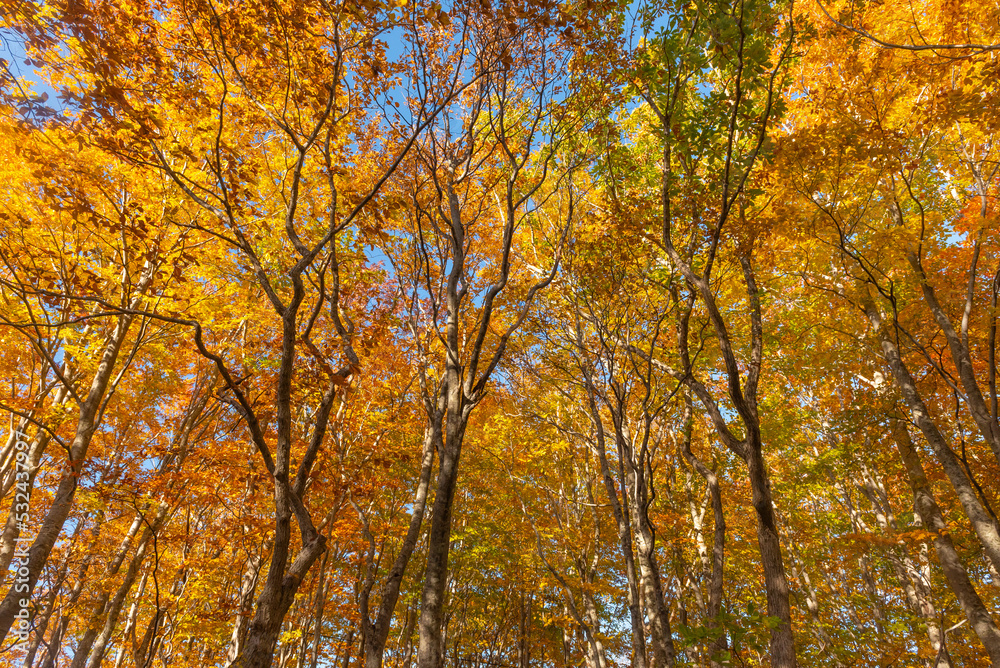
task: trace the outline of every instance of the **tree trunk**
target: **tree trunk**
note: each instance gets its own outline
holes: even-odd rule
[[[12,495],[10,512],[0,538],[0,573],[7,574],[14,555],[16,543],[21,532],[14,506],[18,503],[17,494]],[[30,504],[30,497],[32,493],[42,457],[51,439],[51,435],[40,428],[30,446],[28,454],[26,490],[21,493],[27,494]],[[67,387],[60,387],[53,401],[53,406],[60,406],[66,404],[70,397]],[[16,466],[9,478],[9,484],[13,485],[16,481]]]
[[[261,569],[263,562],[263,554],[248,555],[242,578],[238,602],[238,608],[227,654],[227,665],[232,665],[242,650],[245,640],[247,623],[252,614],[252,607]]]
[[[706,627],[713,629],[718,628],[716,617],[720,614],[724,585],[725,539],[726,526],[719,483],[716,473],[705,465],[691,450],[693,409],[690,395],[685,393],[685,431],[682,442],[682,453],[685,458],[705,481],[709,491],[714,523],[710,578],[706,611]],[[724,631],[707,648],[711,668],[721,668],[721,664],[712,657],[728,648]]]
[[[643,596],[648,619],[651,638],[650,668],[672,668],[675,660],[675,651],[669,618],[669,611],[665,600],[656,556],[655,533],[646,511],[647,505],[642,489],[645,485],[642,462],[625,477],[630,480],[631,498],[626,494],[630,504],[636,544],[636,551]],[[620,456],[626,453],[619,449]]]
[[[285,615],[291,606],[302,579],[325,548],[325,538],[317,533],[312,541],[303,546],[286,573],[283,560],[272,557],[267,579],[257,601],[255,613],[248,630],[246,644],[242,653],[231,665],[235,668],[270,668]],[[285,526],[280,525],[276,532],[275,543],[286,533],[290,531],[289,518],[283,518]]]
[[[123,315],[119,319],[112,334],[104,347],[101,359],[93,378],[86,398],[80,407],[75,435],[69,449],[69,465],[58,485],[50,507],[29,552],[26,565],[28,572],[26,577],[15,579],[0,605],[0,638],[6,638],[24,601],[30,598],[39,577],[70,513],[90,443],[98,425],[102,403],[114,373],[117,359],[134,317],[130,315]],[[149,269],[137,286],[137,294],[142,295],[151,281],[153,272]],[[133,308],[139,305],[141,297],[137,297],[129,304]]]
[[[131,637],[134,646],[135,644],[135,629],[138,617],[140,604],[142,600],[151,570],[147,569],[140,580],[137,591],[131,606],[125,627],[122,634],[122,646],[118,649],[114,665],[114,668],[120,668],[126,656],[124,649],[124,645],[126,640]]]
[[[34,633],[25,656],[24,667],[29,668],[33,666],[38,649],[43,642],[50,621],[55,610],[55,605],[69,568],[70,559],[67,555],[54,582],[45,599],[45,603],[34,619]],[[83,522],[77,524],[77,528],[72,537],[71,542],[75,541],[83,525]]]
[[[966,397],[970,412],[983,438],[991,449],[998,463],[1000,463],[1000,425],[995,414],[987,404],[976,378],[969,347],[967,332],[964,326],[961,337],[955,329],[950,319],[938,301],[936,292],[929,282],[919,258],[915,253],[911,252],[906,255],[910,263],[920,278],[922,294],[927,305],[948,342],[950,355],[955,366]],[[969,300],[966,306],[971,311],[978,260],[981,246],[982,232],[975,245],[974,256],[970,270]],[[902,217],[898,206],[892,206],[892,212],[898,224],[902,224]],[[969,315],[968,310],[965,315],[966,322]]]
[[[986,555],[995,568],[1000,569],[1000,534],[996,523],[982,505],[967,474],[934,422],[907,367],[902,360],[893,338],[883,325],[881,316],[874,305],[870,303],[865,307],[868,318],[879,337],[884,356],[911,414],[914,422],[920,430],[941,464],[954,489]]]
[[[433,465],[435,448],[441,437],[440,430],[440,422],[432,419],[425,433],[419,479],[412,507],[409,525],[398,554],[383,583],[381,599],[374,623],[368,621],[368,592],[363,592],[363,601],[361,606],[362,624],[367,626],[364,636],[364,652],[365,668],[381,668],[386,644],[390,629],[392,617],[399,598],[402,581],[407,567],[418,541],[425,511]]]
[[[132,559],[123,581],[118,589],[114,598],[106,605],[104,625],[93,644],[93,649],[87,662],[87,668],[100,668],[118,621],[119,616],[126,599],[137,577],[149,543],[148,539],[143,541],[136,554]],[[74,657],[74,663],[70,668],[78,668]]]
[[[723,444],[746,462],[756,516],[758,542],[765,585],[768,615],[778,619],[778,625],[772,629],[769,648],[772,668],[797,668],[790,610],[789,591],[766,465],[763,455],[757,397],[764,343],[760,300],[750,256],[740,256],[750,309],[750,354],[744,379],[735,354],[729,331],[712,292],[708,274],[698,277],[673,247],[665,226],[664,241],[671,259],[686,277],[691,292],[686,309],[677,318],[677,339],[683,372],[680,377],[704,406]],[[696,299],[696,294],[700,295],[708,313],[724,364],[729,397],[742,424],[744,435],[740,439],[730,430],[726,418],[708,388],[693,377],[688,344],[689,319]],[[679,294],[675,291],[674,302],[681,306]]]
[[[625,515],[607,457],[605,432],[597,406],[593,382],[589,369],[581,369],[585,379],[592,424],[595,430],[595,446],[606,491],[610,501],[613,515],[618,532],[619,546],[624,560],[628,589],[629,610],[631,626],[633,656],[632,660],[633,668],[646,668],[645,630],[641,611],[637,572],[632,543],[631,531],[628,519]]]
[[[778,627],[772,630],[770,645],[772,663],[775,668],[793,668],[796,664],[789,600],[789,589],[780,547],[780,539],[777,527],[769,481],[758,432],[747,446],[747,462],[752,494],[752,503],[756,512],[758,544],[764,576],[768,615],[779,619]]]
[[[914,495],[916,509],[926,527],[935,534],[934,542],[940,564],[952,591],[958,600],[970,625],[984,646],[994,668],[1000,668],[1000,632],[974,587],[948,533],[941,511],[934,498],[919,458],[913,446],[904,422],[896,421],[892,428],[892,436],[908,474],[910,485]]]
[[[933,663],[925,664],[934,668],[952,668],[951,659],[944,647],[944,639],[937,612],[930,598],[929,573],[926,577],[919,570],[901,545],[898,549],[903,551],[902,555],[894,551],[889,552],[888,558],[903,591],[909,608],[920,617],[926,626],[929,644],[936,657]],[[866,468],[864,472],[864,481],[859,486],[874,508],[879,529],[890,535],[899,532],[899,528],[883,487]],[[915,518],[918,525],[923,526],[918,513]],[[862,529],[867,531],[867,526],[861,525]]]
[[[440,668],[443,664],[443,651],[441,636],[451,536],[451,523],[461,450],[468,417],[468,408],[463,401],[461,380],[458,369],[449,362],[447,385],[447,412],[430,528],[428,539],[428,550],[419,624],[418,668]]]

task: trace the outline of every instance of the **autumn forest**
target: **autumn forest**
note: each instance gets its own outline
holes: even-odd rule
[[[1000,667],[1000,435],[997,349],[1000,281],[1000,6],[993,0],[395,0],[0,0],[0,665],[33,668],[355,668]]]

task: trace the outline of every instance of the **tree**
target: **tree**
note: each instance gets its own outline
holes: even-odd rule
[[[997,302],[996,8],[978,3],[621,3],[212,0],[107,3],[5,1],[0,12],[0,312],[1,408],[8,431],[0,442],[2,661],[29,667],[379,666],[437,668],[673,666],[999,665],[997,490],[996,306]]]

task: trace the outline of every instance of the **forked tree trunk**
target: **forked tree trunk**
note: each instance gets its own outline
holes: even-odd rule
[[[235,668],[270,668],[285,616],[294,601],[295,595],[303,578],[325,548],[325,537],[317,534],[312,541],[303,546],[290,567],[286,570],[284,560],[273,556],[266,581],[257,602],[254,616],[249,627],[246,644],[242,653],[231,665]],[[290,531],[290,526],[279,526],[275,539],[276,543],[283,537],[282,533]],[[290,518],[283,518],[286,525]]]
[[[750,357],[744,374],[736,357],[729,330],[716,302],[707,275],[697,276],[673,247],[669,237],[669,227],[665,226],[664,239],[671,259],[687,279],[690,292],[685,309],[677,320],[677,338],[683,373],[674,375],[681,379],[704,406],[723,444],[746,462],[756,520],[758,544],[764,577],[768,616],[777,618],[777,624],[772,628],[769,646],[772,668],[796,668],[794,637],[791,624],[790,595],[762,443],[757,397],[763,354],[763,327],[760,301],[755,274],[749,256],[740,256],[739,261],[743,272],[749,305],[750,325]],[[714,396],[705,385],[693,377],[691,360],[688,347],[689,320],[697,296],[701,297],[709,316],[725,367],[728,394],[744,431],[742,438],[738,438],[731,430]],[[680,306],[680,296],[675,290],[674,301]]]

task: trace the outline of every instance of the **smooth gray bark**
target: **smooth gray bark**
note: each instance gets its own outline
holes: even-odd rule
[[[870,302],[865,305],[865,312],[880,342],[884,357],[910,413],[911,417],[940,462],[977,536],[985,554],[996,569],[1000,570],[1000,532],[996,523],[983,506],[967,473],[933,419],[908,368],[902,359],[896,344],[887,327],[883,326],[882,316],[874,305]]]
[[[986,650],[993,667],[1000,668],[1000,632],[971,581],[950,537],[941,511],[934,498],[918,455],[912,444],[904,422],[896,421],[892,428],[892,436],[908,474],[910,485],[914,495],[915,507],[926,527],[935,534],[934,542],[940,564],[950,588],[957,598],[970,625]]]

